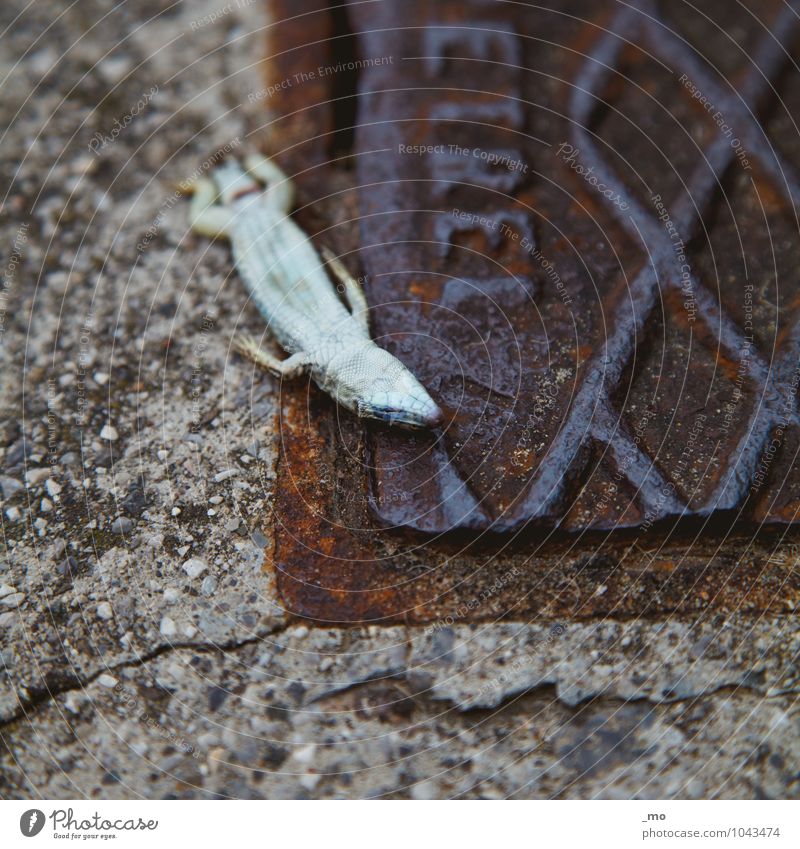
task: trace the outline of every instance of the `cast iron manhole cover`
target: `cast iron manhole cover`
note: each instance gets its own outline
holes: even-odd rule
[[[616,532],[614,563],[624,555],[636,574],[659,572],[640,543],[678,522],[720,520],[734,528],[793,523],[798,510],[800,244],[796,214],[800,141],[792,116],[800,102],[800,75],[790,59],[799,26],[794,4],[560,2],[544,8],[508,3],[356,3],[337,13],[312,2],[273,30],[271,75],[296,81],[282,92],[273,134],[307,204],[298,217],[366,277],[375,337],[414,370],[449,417],[443,433],[417,435],[380,428],[362,430],[315,393],[287,392],[278,498],[278,565],[282,592],[297,612],[333,619],[431,618],[441,596],[458,605],[454,587],[471,573],[459,531],[498,552],[499,572],[509,569],[518,535]],[[509,589],[518,610],[554,611],[565,597],[566,574],[585,554],[566,541],[546,552],[568,566],[545,586]],[[684,534],[661,568],[680,568],[693,544]],[[696,602],[673,581],[676,597],[662,600],[665,610]],[[621,609],[613,591],[591,609]],[[440,585],[419,577],[432,568]]]

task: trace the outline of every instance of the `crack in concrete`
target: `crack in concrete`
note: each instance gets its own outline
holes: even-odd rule
[[[46,684],[36,695],[23,702],[19,702],[19,707],[6,718],[0,721],[0,733],[8,726],[39,711],[60,696],[73,691],[82,690],[96,681],[100,676],[131,668],[142,667],[153,660],[175,651],[190,650],[199,653],[230,653],[258,643],[267,638],[284,632],[296,623],[289,622],[256,634],[243,640],[233,641],[225,643],[181,643],[177,642],[159,646],[151,652],[131,660],[124,661],[112,666],[106,666],[81,679],[76,676],[69,685],[51,687]]]
[[[464,715],[486,712],[493,713],[507,709],[519,700],[546,691],[552,691],[554,700],[569,710],[575,710],[595,700],[612,703],[628,703],[647,702],[653,705],[669,705],[706,699],[724,691],[744,692],[770,699],[788,695],[800,695],[800,686],[764,690],[749,684],[727,681],[707,690],[697,690],[674,698],[656,697],[650,694],[624,696],[598,691],[588,693],[576,701],[569,700],[558,694],[559,679],[547,679],[530,686],[505,693],[495,705],[460,703],[453,696],[435,693],[435,682],[431,682],[426,695],[434,701],[448,703]],[[175,642],[160,646],[148,653],[112,666],[105,666],[82,678],[74,677],[61,685],[45,686],[29,699],[19,703],[18,708],[0,722],[0,732],[23,718],[29,718],[64,694],[85,689],[104,674],[112,674],[128,668],[145,667],[152,661],[173,652],[189,650],[196,653],[215,654],[227,654],[255,645],[266,639],[286,632],[300,621],[290,616],[287,621],[243,639],[220,643]],[[385,679],[407,681],[410,669],[413,640],[413,629],[406,629],[407,663],[383,668],[360,679],[330,688],[312,697],[307,704],[317,704]],[[410,696],[415,699],[426,694],[424,691]]]

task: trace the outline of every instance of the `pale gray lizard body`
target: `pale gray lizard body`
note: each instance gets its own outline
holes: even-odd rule
[[[204,235],[229,237],[236,267],[277,341],[292,355],[282,361],[261,350],[255,340],[248,337],[237,340],[237,348],[264,368],[281,377],[294,377],[308,371],[320,388],[357,415],[407,427],[434,427],[442,422],[442,412],[410,371],[394,356],[377,346],[370,338],[366,300],[357,281],[349,275],[342,263],[326,252],[326,261],[339,279],[351,311],[340,300],[313,245],[289,216],[294,196],[290,181],[271,160],[260,157],[247,157],[244,170],[236,160],[228,160],[195,184],[190,216],[193,228]]]

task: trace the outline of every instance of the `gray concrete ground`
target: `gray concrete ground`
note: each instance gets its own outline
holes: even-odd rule
[[[413,797],[796,797],[800,788],[796,658],[800,636],[795,616],[543,623],[323,629],[289,620],[276,594],[271,570],[272,502],[276,461],[276,387],[229,354],[229,337],[238,325],[257,331],[262,324],[231,272],[228,248],[187,234],[186,205],[174,187],[225,146],[251,144],[265,117],[265,104],[246,96],[261,89],[265,15],[261,4],[183,4],[87,2],[70,6],[43,0],[29,7],[0,43],[3,185],[11,185],[1,210],[4,271],[2,298],[2,509],[4,553],[0,568],[0,795],[6,798]],[[15,0],[3,6],[4,27],[26,5]]]

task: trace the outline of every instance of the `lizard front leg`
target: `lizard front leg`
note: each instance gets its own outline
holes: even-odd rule
[[[233,217],[231,210],[216,203],[217,197],[217,188],[211,180],[201,177],[188,188],[193,194],[189,210],[189,219],[192,230],[212,238],[228,235]]]
[[[334,274],[344,287],[345,297],[354,317],[369,337],[369,322],[368,317],[369,305],[360,284],[349,272],[339,258],[335,256],[331,250],[323,246],[321,250],[323,258]]]
[[[233,338],[233,346],[236,351],[273,375],[281,379],[292,379],[300,376],[307,371],[312,364],[310,356],[304,352],[295,353],[286,359],[282,360],[267,352],[262,350],[258,342],[254,337],[244,334],[240,334]]]

